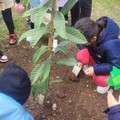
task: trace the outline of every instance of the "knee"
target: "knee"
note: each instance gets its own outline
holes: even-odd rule
[[[104,75],[106,76],[100,75],[93,75],[93,80],[96,85],[99,86],[105,87],[109,85],[108,84],[106,81],[106,79],[110,77],[110,75]]]
[[[89,52],[87,48],[85,48],[79,51],[78,52],[76,58],[77,60],[83,64],[89,64],[89,55],[90,57]]]

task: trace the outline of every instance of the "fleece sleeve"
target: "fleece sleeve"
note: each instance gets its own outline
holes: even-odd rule
[[[116,105],[116,106],[111,107],[107,113],[108,115],[108,120],[120,120],[120,105]]]

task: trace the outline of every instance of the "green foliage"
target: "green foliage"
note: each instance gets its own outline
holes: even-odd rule
[[[78,43],[86,43],[86,39],[85,38],[79,31],[74,28],[70,27],[66,27],[65,22],[65,20],[63,14],[66,14],[76,2],[78,0],[69,0],[65,5],[61,11],[62,12],[55,11],[54,15],[53,16],[53,21],[50,21],[49,24],[45,25],[41,24],[45,14],[51,6],[52,0],[49,0],[43,7],[31,9],[25,12],[23,16],[26,17],[26,16],[35,15],[35,29],[27,31],[20,37],[19,42],[24,39],[30,36],[31,36],[30,43],[31,47],[35,47],[43,35],[49,34],[50,35],[54,35],[54,33],[51,33],[50,29],[52,24],[53,23],[55,31],[56,37],[59,36],[62,40],[63,38],[63,42],[61,42],[55,50],[53,54],[48,58],[44,61],[39,64],[37,64],[41,56],[49,50],[51,46],[43,46],[43,45],[39,48],[36,51],[33,57],[33,61],[34,67],[31,74],[31,80],[33,88],[33,95],[36,96],[40,93],[43,95],[45,95],[48,89],[50,74],[52,60],[51,62],[51,56],[53,57],[54,57],[53,55],[59,52],[61,52],[67,55],[69,57],[67,58],[58,60],[58,61],[55,63],[69,66],[73,66],[77,64],[77,62],[74,58],[70,58],[70,51],[65,48],[65,44],[66,45],[71,42]],[[61,82],[61,80],[56,80],[53,82]],[[54,7],[53,9],[55,9]],[[54,36],[53,37],[54,39]]]
[[[28,5],[29,0],[22,0],[20,1],[24,6],[27,11]]]
[[[54,21],[53,19],[55,29],[59,36],[65,39],[67,39],[66,29],[64,28],[66,28],[65,24],[65,20],[63,14],[59,12],[56,12],[54,16]],[[59,23],[59,24],[58,25],[58,23]]]
[[[56,54],[57,52],[61,52],[69,56],[70,54],[70,53],[64,46],[68,44],[69,43],[71,42],[69,41],[61,41],[63,42],[59,43],[58,47],[56,48],[53,54]]]
[[[68,1],[60,11],[63,15],[64,15],[68,14],[69,10],[73,7],[78,0],[68,0]]]
[[[68,40],[70,40],[72,42],[79,44],[85,44],[87,41],[85,37],[76,29],[71,27],[67,27],[66,30],[67,30],[67,34]]]
[[[40,64],[37,64],[33,70],[31,74],[31,80],[33,87],[33,95],[36,96],[40,93],[43,95],[45,95],[48,89],[49,78],[50,76],[51,62],[51,57],[48,58],[48,59]]]
[[[31,47],[35,47],[35,46],[41,38],[42,36],[48,33],[49,28],[49,24],[44,26],[43,26],[38,29],[33,29],[26,32],[22,35],[21,36],[19,39],[19,42],[25,38],[29,37],[30,36],[31,36],[30,41],[29,40]]]
[[[77,64],[77,63],[76,59],[72,58],[63,58],[65,59],[61,59],[56,62],[58,64],[60,64],[68,66],[73,66]]]
[[[35,66],[36,63],[43,54],[48,51],[49,47],[48,49],[48,46],[44,46],[42,45],[39,49],[38,48],[34,54],[33,59],[33,63]]]
[[[42,6],[44,7],[34,8],[27,11],[23,14],[24,17],[29,16],[35,14],[35,19],[34,24],[35,22],[35,28],[39,28],[42,22],[42,20],[46,12],[47,12],[51,5],[52,1],[53,0],[49,0],[45,5]]]
[[[69,56],[70,54],[70,53],[66,48],[62,46],[58,46],[55,50],[54,53],[55,55],[58,51],[61,52]]]

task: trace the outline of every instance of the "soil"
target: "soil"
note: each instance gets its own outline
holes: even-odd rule
[[[41,107],[38,103],[38,101],[35,97],[34,99],[31,93],[30,97],[25,105],[25,108],[34,116],[36,120],[107,120],[107,115],[103,112],[107,107],[107,99],[106,94],[102,95],[96,92],[96,87],[93,82],[91,78],[84,75],[84,72],[81,71],[79,81],[72,81],[70,80],[72,73],[71,74],[72,67],[70,67],[59,65],[54,64],[52,65],[51,76],[51,80],[58,79],[62,79],[65,81],[61,83],[53,83],[49,85],[49,89],[45,98],[44,103]],[[22,41],[19,45],[11,46],[6,45],[6,43],[3,43],[3,47],[4,51],[8,56],[9,57],[9,61],[8,63],[12,61],[21,66],[30,74],[30,73],[32,69],[32,58],[34,53],[34,49],[32,49],[27,41]],[[66,47],[72,52],[71,56],[74,57],[78,49],[77,48],[74,44],[70,44]],[[58,52],[55,56],[54,60],[61,58],[62,57],[66,57],[62,54]],[[7,63],[4,64],[0,63],[1,72],[4,69],[7,64]],[[118,97],[119,91],[114,91],[115,96]],[[55,109],[52,108],[53,104],[56,105]]]

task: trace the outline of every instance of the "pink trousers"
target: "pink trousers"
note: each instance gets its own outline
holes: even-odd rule
[[[95,63],[94,59],[92,57],[89,52],[87,48],[85,48],[79,51],[78,52],[76,57],[77,57],[78,62],[80,62],[84,65],[87,65],[85,64],[90,65],[94,65]],[[110,77],[110,75],[95,75],[94,73],[93,78],[93,80],[96,85],[98,86],[102,86],[103,87],[108,86],[108,82],[107,84],[106,79]]]

